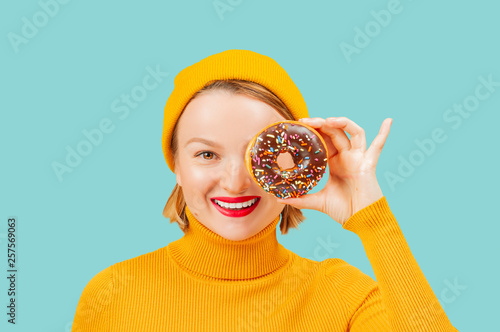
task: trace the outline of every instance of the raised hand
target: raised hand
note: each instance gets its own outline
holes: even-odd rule
[[[366,147],[365,131],[353,121],[345,117],[336,118],[305,118],[298,120],[312,127],[320,133],[327,144],[329,176],[325,187],[317,193],[305,195],[299,198],[277,199],[281,203],[287,204],[302,209],[313,209],[325,213],[342,225],[356,212],[382,198],[383,194],[376,178],[375,170],[378,159],[390,130],[392,119],[388,118],[383,121],[379,132],[368,149]],[[351,136],[350,141],[345,132]]]

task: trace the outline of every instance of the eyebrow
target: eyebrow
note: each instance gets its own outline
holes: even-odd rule
[[[195,137],[188,140],[189,141],[185,144],[184,148],[185,147],[191,143],[196,142],[202,143],[206,145],[213,146],[211,147],[216,147],[220,148],[221,146],[217,143],[203,138],[199,138]]]

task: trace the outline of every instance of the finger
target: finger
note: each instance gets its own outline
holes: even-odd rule
[[[330,118],[326,119],[327,125],[344,130],[346,132],[351,136],[350,144],[352,148],[357,150],[366,151],[366,141],[365,132],[363,128],[362,128],[353,121],[345,117],[339,117],[337,118]]]
[[[327,139],[324,134],[319,131],[324,140],[326,144],[326,149],[327,147],[328,154],[327,158],[329,159],[329,158],[333,157],[338,154],[338,150],[333,143],[331,139]]]
[[[351,148],[351,144],[348,138],[343,129],[335,128],[330,125],[326,124],[326,120],[319,118],[310,118],[308,119],[304,119],[304,123],[312,127],[318,131],[322,136],[327,144],[327,149],[328,147],[331,156],[335,155],[339,151],[347,150]],[[331,140],[333,145],[327,142]],[[330,150],[332,147],[335,149]]]
[[[325,133],[319,128],[315,128],[315,129],[323,139],[326,145],[326,148],[328,153],[327,158],[330,158],[338,154],[338,150],[334,144],[331,136]],[[343,134],[343,130],[339,130],[339,135]]]
[[[384,146],[392,124],[393,118],[388,118],[383,121],[380,129],[378,134],[373,141],[368,149],[367,154],[368,158],[372,160],[375,166],[378,161],[378,159],[382,150]]]

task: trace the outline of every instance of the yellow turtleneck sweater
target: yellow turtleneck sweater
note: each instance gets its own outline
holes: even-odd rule
[[[72,331],[246,331],[352,331],[457,331],[451,324],[414,258],[385,197],[357,212],[346,221],[343,228],[355,233],[360,237],[378,282],[341,259],[331,258],[318,262],[298,256],[278,243],[276,233],[279,217],[253,237],[240,241],[227,240],[204,226],[186,209],[189,227],[183,237],[155,251],[114,264],[95,275],[84,288],[76,310]]]

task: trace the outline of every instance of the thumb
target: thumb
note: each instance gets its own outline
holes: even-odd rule
[[[283,199],[277,198],[277,202],[281,204],[287,204],[296,208],[301,209],[310,209],[319,210],[320,205],[320,201],[319,196],[316,192],[315,194],[307,194],[297,198],[289,198]]]

